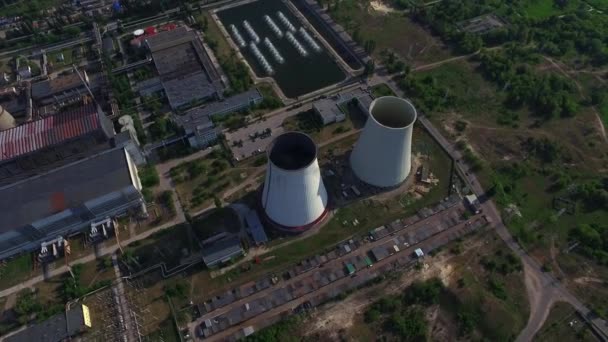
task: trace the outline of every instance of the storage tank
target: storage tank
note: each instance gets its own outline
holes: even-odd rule
[[[298,132],[287,132],[275,138],[267,150],[268,164],[262,196],[262,207],[266,217],[274,227],[287,232],[296,233],[306,230],[322,220],[327,214],[328,195],[323,183],[317,157],[317,147],[313,140],[306,134]]]
[[[15,120],[12,115],[1,106],[0,107],[0,131],[6,130],[12,128],[13,128],[17,125],[16,124]]]
[[[355,146],[350,157],[351,168],[359,179],[371,185],[379,187],[393,187],[398,185],[406,179],[410,172],[411,166],[411,147],[413,127],[417,117],[417,112],[414,106],[407,100],[392,96],[386,96],[375,99],[371,104],[369,110],[369,117]]]

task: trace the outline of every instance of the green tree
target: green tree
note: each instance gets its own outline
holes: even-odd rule
[[[419,307],[413,307],[408,309],[403,313],[394,313],[387,322],[387,326],[391,332],[392,331],[403,341],[421,341],[426,339],[427,323],[424,317],[424,313]]]
[[[365,51],[369,54],[372,54],[376,47],[376,43],[375,40],[371,39],[366,41],[365,42],[364,47]]]
[[[214,203],[217,209],[218,208],[222,208],[223,205],[221,200],[218,196],[214,195]]]
[[[364,76],[368,77],[372,75],[374,73],[375,69],[375,62],[371,59],[365,64]]]

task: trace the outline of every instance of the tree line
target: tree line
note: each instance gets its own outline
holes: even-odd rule
[[[576,53],[588,58],[588,62],[595,66],[608,65],[608,46],[605,38],[608,34],[608,18],[605,14],[589,12],[587,7],[583,4],[579,8],[568,11],[563,15],[544,18],[531,18],[526,15],[526,5],[529,1],[519,0],[506,1],[496,0],[477,1],[473,0],[445,0],[438,6],[414,7],[410,13],[413,19],[431,28],[433,32],[439,35],[446,41],[464,53],[469,53],[477,50],[485,46],[494,46],[508,42],[514,42],[534,47],[537,51],[546,53],[554,56],[563,56],[569,53]],[[466,33],[459,25],[467,20],[486,14],[498,14],[507,21],[506,25],[481,34]],[[567,7],[562,4],[563,0],[555,0],[554,6],[561,9]]]

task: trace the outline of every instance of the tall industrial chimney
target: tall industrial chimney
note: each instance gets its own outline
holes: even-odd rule
[[[6,130],[12,128],[13,128],[17,125],[16,124],[15,120],[12,115],[1,106],[0,107],[0,131]]]
[[[270,145],[267,152],[268,160],[267,170],[262,197],[262,207],[271,224],[280,230],[291,233],[301,232],[311,227],[323,219],[327,212],[328,196],[323,183],[317,157],[317,147],[313,140],[306,134],[298,132],[287,132],[277,137]]]
[[[398,185],[406,179],[410,172],[411,166],[411,147],[413,127],[417,117],[416,108],[407,100],[392,96],[386,96],[375,99],[371,104],[369,110],[369,117],[351,154],[350,159],[352,170],[359,179],[371,185],[378,187],[393,187]]]

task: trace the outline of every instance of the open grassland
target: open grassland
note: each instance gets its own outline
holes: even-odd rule
[[[585,3],[579,0],[565,1],[563,6],[557,5],[555,0],[529,0],[524,6],[524,12],[526,16],[532,19],[543,19],[569,12],[570,11],[575,10],[581,5]]]
[[[0,288],[4,289],[12,286],[24,281],[29,278],[34,274],[33,265],[33,256],[29,254],[24,254],[8,261],[0,266]]]
[[[401,13],[384,13],[375,11],[366,0],[341,0],[338,5],[330,7],[330,15],[351,34],[354,40],[364,46],[366,41],[374,41],[375,46],[371,54],[377,57],[382,50],[387,49],[393,50],[404,58],[413,66],[435,62],[449,57],[449,51],[442,43],[422,28],[414,23],[405,15]]]
[[[576,311],[571,305],[563,302],[559,302],[554,304],[542,328],[535,336],[535,340],[548,342],[557,340],[564,341],[577,341],[594,342],[598,341],[592,334],[590,329]]]
[[[215,51],[218,56],[227,56],[234,52],[223,35],[215,20],[212,18],[210,13],[204,10],[197,18],[197,22],[201,25],[204,30],[208,45],[214,46]]]
[[[433,292],[420,290],[430,286],[434,280],[427,280],[423,287],[419,283],[405,290],[404,297],[413,297],[417,291],[420,297],[413,303],[413,307],[420,305],[427,310],[425,336],[431,340],[483,340],[502,341],[513,340],[525,326],[529,310],[525,288],[521,275],[522,271],[520,263],[494,233],[483,233],[484,245],[463,253],[462,242],[455,242],[445,246],[445,252],[429,260],[431,264],[436,258],[442,270],[439,274],[443,288],[437,294],[434,300],[425,302],[424,298]],[[381,311],[384,304],[382,300],[365,311],[363,320],[375,334],[390,337],[399,337],[400,330],[394,331],[379,321],[373,321],[374,311]],[[413,274],[413,277],[421,278],[425,275]],[[395,318],[389,316],[389,322]]]
[[[412,94],[413,102],[426,106],[432,98],[449,98],[440,106],[431,107],[426,113],[445,135],[465,151],[465,158],[479,161],[475,169],[485,187],[503,210],[503,216],[509,228],[521,244],[554,274],[564,280],[583,277],[574,267],[558,268],[560,264],[572,264],[572,258],[580,258],[579,252],[595,259],[586,261],[588,273],[600,272],[605,266],[602,252],[587,245],[576,248],[569,255],[564,251],[581,239],[576,230],[591,226],[602,232],[603,223],[608,222],[608,213],[600,196],[593,200],[587,196],[604,193],[602,180],[608,173],[608,148],[593,108],[588,103],[588,94],[593,87],[594,77],[576,78],[582,86],[567,78],[575,90],[571,96],[577,102],[576,111],[572,116],[545,118],[543,112],[532,106],[513,107],[509,103],[509,85],[500,87],[483,76],[476,60],[447,63],[429,71],[413,73],[419,84],[432,90]],[[571,285],[580,296],[600,314],[606,315],[608,303],[600,299],[607,294],[597,283],[579,280]],[[541,72],[551,77],[551,68]],[[596,107],[601,113],[603,102]],[[428,93],[434,93],[436,97],[427,97]]]

